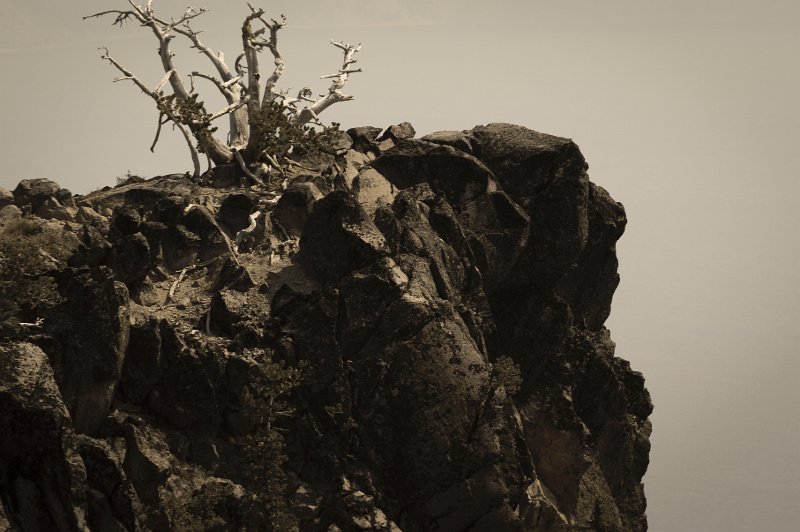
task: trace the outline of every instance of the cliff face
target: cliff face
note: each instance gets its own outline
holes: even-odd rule
[[[235,171],[221,167],[201,183],[170,175],[73,198],[50,181],[22,182],[0,214],[0,228],[19,223],[20,209],[33,212],[37,234],[59,241],[65,260],[52,259],[44,274],[58,287],[58,304],[22,309],[41,323],[5,323],[0,352],[0,525],[21,530],[274,529],[329,530],[646,530],[645,499],[641,480],[648,466],[651,402],[642,376],[617,357],[605,323],[618,280],[615,244],[627,223],[623,207],[588,179],[585,161],[574,142],[506,124],[491,124],[463,132],[440,132],[415,140],[409,127],[393,127],[379,140],[377,128],[350,129],[334,153],[301,160],[282,187],[258,191],[234,187]]]

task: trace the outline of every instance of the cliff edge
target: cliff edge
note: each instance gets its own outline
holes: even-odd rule
[[[267,190],[242,187],[235,167],[214,169],[198,181],[176,175],[139,179],[77,197],[47,179],[28,180],[0,198],[0,256],[15,280],[2,285],[5,297],[18,299],[0,319],[0,528],[14,530],[403,530],[646,531],[643,477],[648,465],[651,403],[642,375],[616,356],[605,324],[618,280],[615,244],[626,228],[625,210],[604,189],[589,181],[583,156],[574,142],[509,124],[491,124],[466,131],[439,132],[417,139],[408,123],[386,129],[351,128],[329,152],[298,159],[286,176],[274,178]]]

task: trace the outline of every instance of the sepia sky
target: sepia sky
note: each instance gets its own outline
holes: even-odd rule
[[[331,107],[321,118],[341,122],[344,127],[411,122],[420,134],[504,120],[576,140],[590,164],[590,177],[626,205],[630,224],[618,247],[622,280],[608,324],[620,355],[645,374],[654,403],[651,466],[645,478],[651,531],[793,531],[800,520],[800,271],[800,214],[800,2],[741,0],[515,0],[491,2],[465,0],[297,0],[255,2],[276,16],[284,12],[290,20],[280,37],[287,66],[283,87],[325,89],[318,77],[336,70],[340,54],[327,43],[331,39],[365,43],[359,61],[365,72],[353,75],[346,91],[357,99]],[[189,155],[179,135],[167,130],[154,155],[148,151],[157,123],[152,102],[128,83],[111,83],[116,73],[99,59],[98,46],[108,46],[112,55],[154,86],[161,77],[154,38],[135,25],[112,29],[109,21],[81,21],[80,15],[124,5],[124,0],[0,0],[0,187],[12,189],[22,178],[49,177],[80,194],[110,184],[128,171],[145,176],[189,170]],[[238,28],[247,9],[244,1],[198,0],[212,12],[197,22],[206,43],[236,57]],[[188,0],[155,0],[155,7],[166,15],[180,16]],[[189,70],[206,67],[195,52],[177,47],[179,64]]]

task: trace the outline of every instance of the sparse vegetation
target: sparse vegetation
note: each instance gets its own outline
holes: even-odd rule
[[[297,518],[291,513],[287,497],[286,475],[284,468],[287,459],[284,440],[280,428],[275,426],[275,421],[279,418],[293,413],[285,398],[293,388],[299,384],[302,368],[286,367],[283,362],[273,362],[266,353],[260,353],[257,359],[259,369],[253,373],[249,389],[250,394],[249,409],[251,421],[255,428],[253,433],[246,438],[243,449],[243,459],[246,467],[248,483],[255,492],[252,502],[252,509],[249,513],[254,522],[268,530],[281,531],[298,530]]]
[[[152,0],[141,6],[129,0],[130,9],[112,9],[85,16],[84,19],[114,16],[114,26],[132,21],[151,30],[158,42],[164,76],[154,88],[150,88],[112,56],[106,47],[101,57],[123,74],[114,81],[131,81],[155,102],[158,113],[157,128],[151,151],[156,147],[163,126],[170,123],[182,134],[190,150],[195,175],[200,175],[200,153],[217,165],[238,162],[243,170],[253,181],[261,183],[262,164],[268,171],[281,168],[281,158],[295,146],[312,144],[320,138],[312,125],[323,127],[317,116],[335,103],[354,99],[342,92],[351,74],[362,71],[353,67],[360,46],[331,41],[343,54],[342,62],[337,72],[321,78],[332,80],[328,90],[315,98],[307,86],[293,96],[277,86],[286,65],[278,47],[278,33],[288,22],[284,14],[278,19],[266,19],[265,10],[251,7],[241,26],[243,49],[232,68],[226,63],[222,52],[215,52],[200,40],[200,33],[191,24],[208,10],[189,7],[179,18],[163,18],[155,13]],[[183,78],[177,66],[170,42],[178,36],[186,38],[192,47],[205,55],[217,72],[213,75],[195,71]],[[209,112],[194,85],[197,80],[205,80],[214,84],[227,103],[216,112]],[[260,71],[258,55],[267,49],[272,56],[274,68],[268,76]],[[215,120],[226,116],[229,120],[228,136],[225,142],[218,137]]]
[[[46,274],[58,264],[67,260],[67,250],[57,238],[51,233],[40,231],[40,224],[28,219],[20,219],[0,228],[0,325],[3,329],[14,328],[18,325],[21,313],[36,314],[38,310],[56,305],[60,300],[54,279]]]

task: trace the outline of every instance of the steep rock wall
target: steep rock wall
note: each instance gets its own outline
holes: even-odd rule
[[[52,182],[22,183],[0,215],[0,229],[11,226],[27,210],[49,220],[36,229],[72,242],[68,261],[48,268],[62,298],[57,306],[23,309],[45,319],[37,324],[4,323],[2,401],[3,442],[0,522],[21,530],[274,529],[331,530],[646,530],[643,478],[648,463],[651,403],[642,376],[617,356],[605,323],[618,282],[615,246],[626,225],[624,208],[588,178],[583,157],[574,142],[508,124],[492,124],[460,132],[440,132],[418,139],[393,134],[378,142],[376,127],[351,130],[352,146],[297,167],[285,191],[231,188],[236,170],[219,168],[197,183],[180,176],[164,176],[74,198]],[[285,416],[272,416],[278,374],[262,372],[266,360],[300,376],[279,397]],[[35,459],[18,450],[37,441]]]

